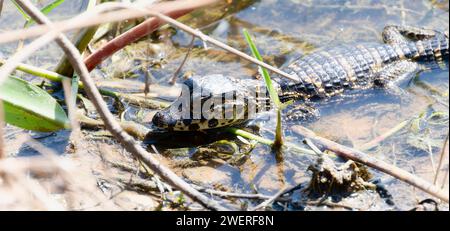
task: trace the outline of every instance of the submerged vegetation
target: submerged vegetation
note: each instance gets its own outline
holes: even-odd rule
[[[448,210],[448,67],[422,72],[402,87],[402,94],[396,95],[382,89],[362,91],[318,103],[321,113],[317,120],[285,121],[285,109],[298,106],[298,102],[281,103],[271,77],[293,79],[291,75],[283,72],[284,67],[300,56],[321,48],[346,43],[380,42],[382,28],[388,24],[401,24],[440,29],[448,29],[449,1],[377,1],[349,1],[348,5],[329,1],[249,1],[193,0],[159,1],[152,3],[80,0],[74,1],[55,0],[43,1],[13,0],[0,3],[0,197],[9,199],[0,201],[0,209],[85,210],[95,209],[184,210],[419,210],[422,201],[433,200],[439,210]],[[220,73],[241,80],[262,77],[275,109],[262,113],[244,126],[233,126],[204,131],[170,132],[155,128],[151,122],[156,112],[167,107],[178,98],[184,81],[193,77]]]

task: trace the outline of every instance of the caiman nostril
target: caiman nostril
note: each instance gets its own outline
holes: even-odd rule
[[[154,116],[152,120],[152,123],[157,127],[164,127],[165,123],[165,121],[163,113],[159,112],[157,112]]]

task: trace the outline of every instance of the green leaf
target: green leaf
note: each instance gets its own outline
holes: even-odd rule
[[[42,13],[47,14],[49,13],[55,8],[64,2],[66,1],[64,0],[56,0],[52,2],[41,9],[41,11]]]
[[[48,14],[55,8],[64,2],[66,0],[55,0],[44,7],[40,10],[43,14],[47,15]],[[32,25],[32,24],[36,22],[32,19],[27,15],[26,15],[28,19],[27,18],[27,22],[24,27],[26,28]],[[17,7],[22,11],[23,13],[22,9],[19,8],[21,7]]]
[[[69,120],[65,112],[54,98],[53,98],[45,91],[38,87],[16,77],[9,77],[0,87],[0,100],[4,102],[5,120],[6,122],[12,125],[26,129],[43,132],[49,132],[67,128],[69,128]]]

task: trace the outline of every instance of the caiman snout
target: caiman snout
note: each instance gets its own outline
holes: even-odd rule
[[[178,122],[169,115],[163,111],[158,111],[154,116],[152,120],[153,125],[159,128],[167,129],[175,126],[176,124]]]

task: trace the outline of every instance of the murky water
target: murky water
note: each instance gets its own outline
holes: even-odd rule
[[[247,29],[255,36],[257,45],[264,55],[266,61],[278,66],[284,66],[300,56],[321,47],[338,45],[344,43],[381,42],[381,30],[389,24],[422,26],[444,30],[448,27],[448,2],[416,1],[277,1],[257,1],[247,8],[216,23],[208,29],[211,35],[241,50],[249,52],[247,45],[243,39],[242,30]],[[438,123],[420,119],[420,129],[407,127],[396,135],[386,140],[368,153],[395,165],[414,172],[430,180],[448,130],[448,70],[436,70],[422,73],[404,87],[405,94],[395,95],[380,89],[367,91],[362,95],[345,97],[342,101],[324,103],[320,106],[321,118],[311,123],[297,122],[315,131],[320,135],[350,146],[359,147],[393,128],[405,120],[418,117],[425,112],[428,116],[433,113],[444,112]],[[243,192],[257,191],[263,193],[273,194],[283,186],[305,182],[307,175],[306,169],[315,159],[285,151],[283,160],[279,161],[267,146],[259,145],[250,154],[248,160],[240,166],[220,165],[205,166],[184,170],[185,176],[193,181],[211,186],[238,189]],[[240,76],[255,75],[256,70],[255,66],[211,47],[205,51],[201,42],[197,41],[193,54],[184,67],[184,71],[199,74],[210,74],[219,73]],[[394,199],[398,208],[406,209],[414,204],[414,194],[426,196],[386,175],[374,172],[395,195]],[[165,84],[183,57],[168,62],[164,69],[152,71],[160,84]],[[261,135],[272,139],[275,123],[273,115],[269,120],[260,119]],[[191,37],[179,31],[171,40],[185,48]],[[301,138],[292,133],[290,124],[284,128],[287,140],[301,145]],[[380,202],[370,209],[395,209]]]
[[[240,50],[250,53],[241,31],[246,28],[256,39],[256,44],[267,62],[280,67],[286,66],[295,59],[318,48],[346,43],[381,42],[381,30],[388,24],[411,25],[447,30],[449,25],[449,1],[419,0],[415,1],[363,0],[344,1],[340,0],[318,1],[282,0],[264,0],[260,1],[242,1],[238,7],[239,11],[214,22],[196,19],[195,25],[200,26],[204,32]],[[361,146],[406,120],[416,118],[412,124],[367,152],[385,161],[412,172],[430,181],[434,178],[433,167],[437,164],[443,143],[448,131],[448,103],[449,69],[424,72],[402,87],[405,94],[395,95],[381,89],[369,90],[363,95],[349,96],[338,102],[326,102],[319,105],[321,117],[311,122],[299,121],[284,127],[287,140],[302,146],[302,138],[291,131],[291,125],[300,124],[309,128],[322,136],[353,147]],[[260,145],[250,148],[241,141],[237,141],[246,156],[238,164],[215,157],[205,158],[196,167],[184,166],[179,162],[192,159],[198,148],[164,150],[166,148],[155,146],[168,157],[163,161],[192,182],[212,188],[222,189],[235,192],[273,194],[283,187],[308,182],[310,174],[306,169],[316,158],[285,150],[280,161],[268,146]],[[164,85],[176,92],[178,85],[171,87],[169,81],[183,59],[192,37],[178,29],[173,36],[152,43],[160,52],[150,54],[150,60],[161,60],[157,64],[132,71],[136,77],[127,79],[131,83],[143,83],[144,73],[148,71],[153,84]],[[255,65],[211,46],[206,49],[201,41],[196,40],[190,57],[184,66],[178,82],[182,82],[182,76],[193,74],[225,74],[240,77],[254,76],[257,72]],[[368,193],[345,200],[356,208],[369,209],[411,209],[418,200],[428,198],[425,194],[384,174],[371,170],[376,178],[380,178],[394,197],[395,206],[388,205],[374,194]],[[146,53],[132,47],[125,53],[118,53],[96,73],[100,82],[110,83],[124,81],[124,76],[115,61],[126,55],[132,54],[132,58],[146,57]],[[256,123],[260,128],[260,135],[272,139],[276,121],[271,117],[262,116]],[[0,29],[20,28],[21,23],[11,23],[11,18],[0,17]],[[65,133],[58,133],[57,138],[53,137],[42,139],[50,147],[57,148]],[[55,66],[55,61],[38,55],[30,61],[36,64],[46,63],[50,67]],[[138,109],[130,109],[125,116],[129,119],[137,119]],[[142,85],[138,84],[133,87],[127,87],[127,91],[142,91]],[[155,93],[165,99],[173,99],[176,93],[169,97],[160,91]],[[58,52],[48,48],[52,57],[58,57]],[[12,50],[8,48],[0,51],[4,56]],[[143,122],[149,122],[151,116],[144,116]],[[441,173],[448,169],[448,159]],[[141,61],[131,62],[131,64],[143,65]],[[126,70],[130,69],[129,63],[122,66]],[[68,5],[64,9],[78,11]],[[297,192],[296,196],[301,200],[302,194]],[[144,111],[150,115],[152,111]],[[21,15],[15,15],[16,20]],[[300,209],[294,206],[290,209]]]

